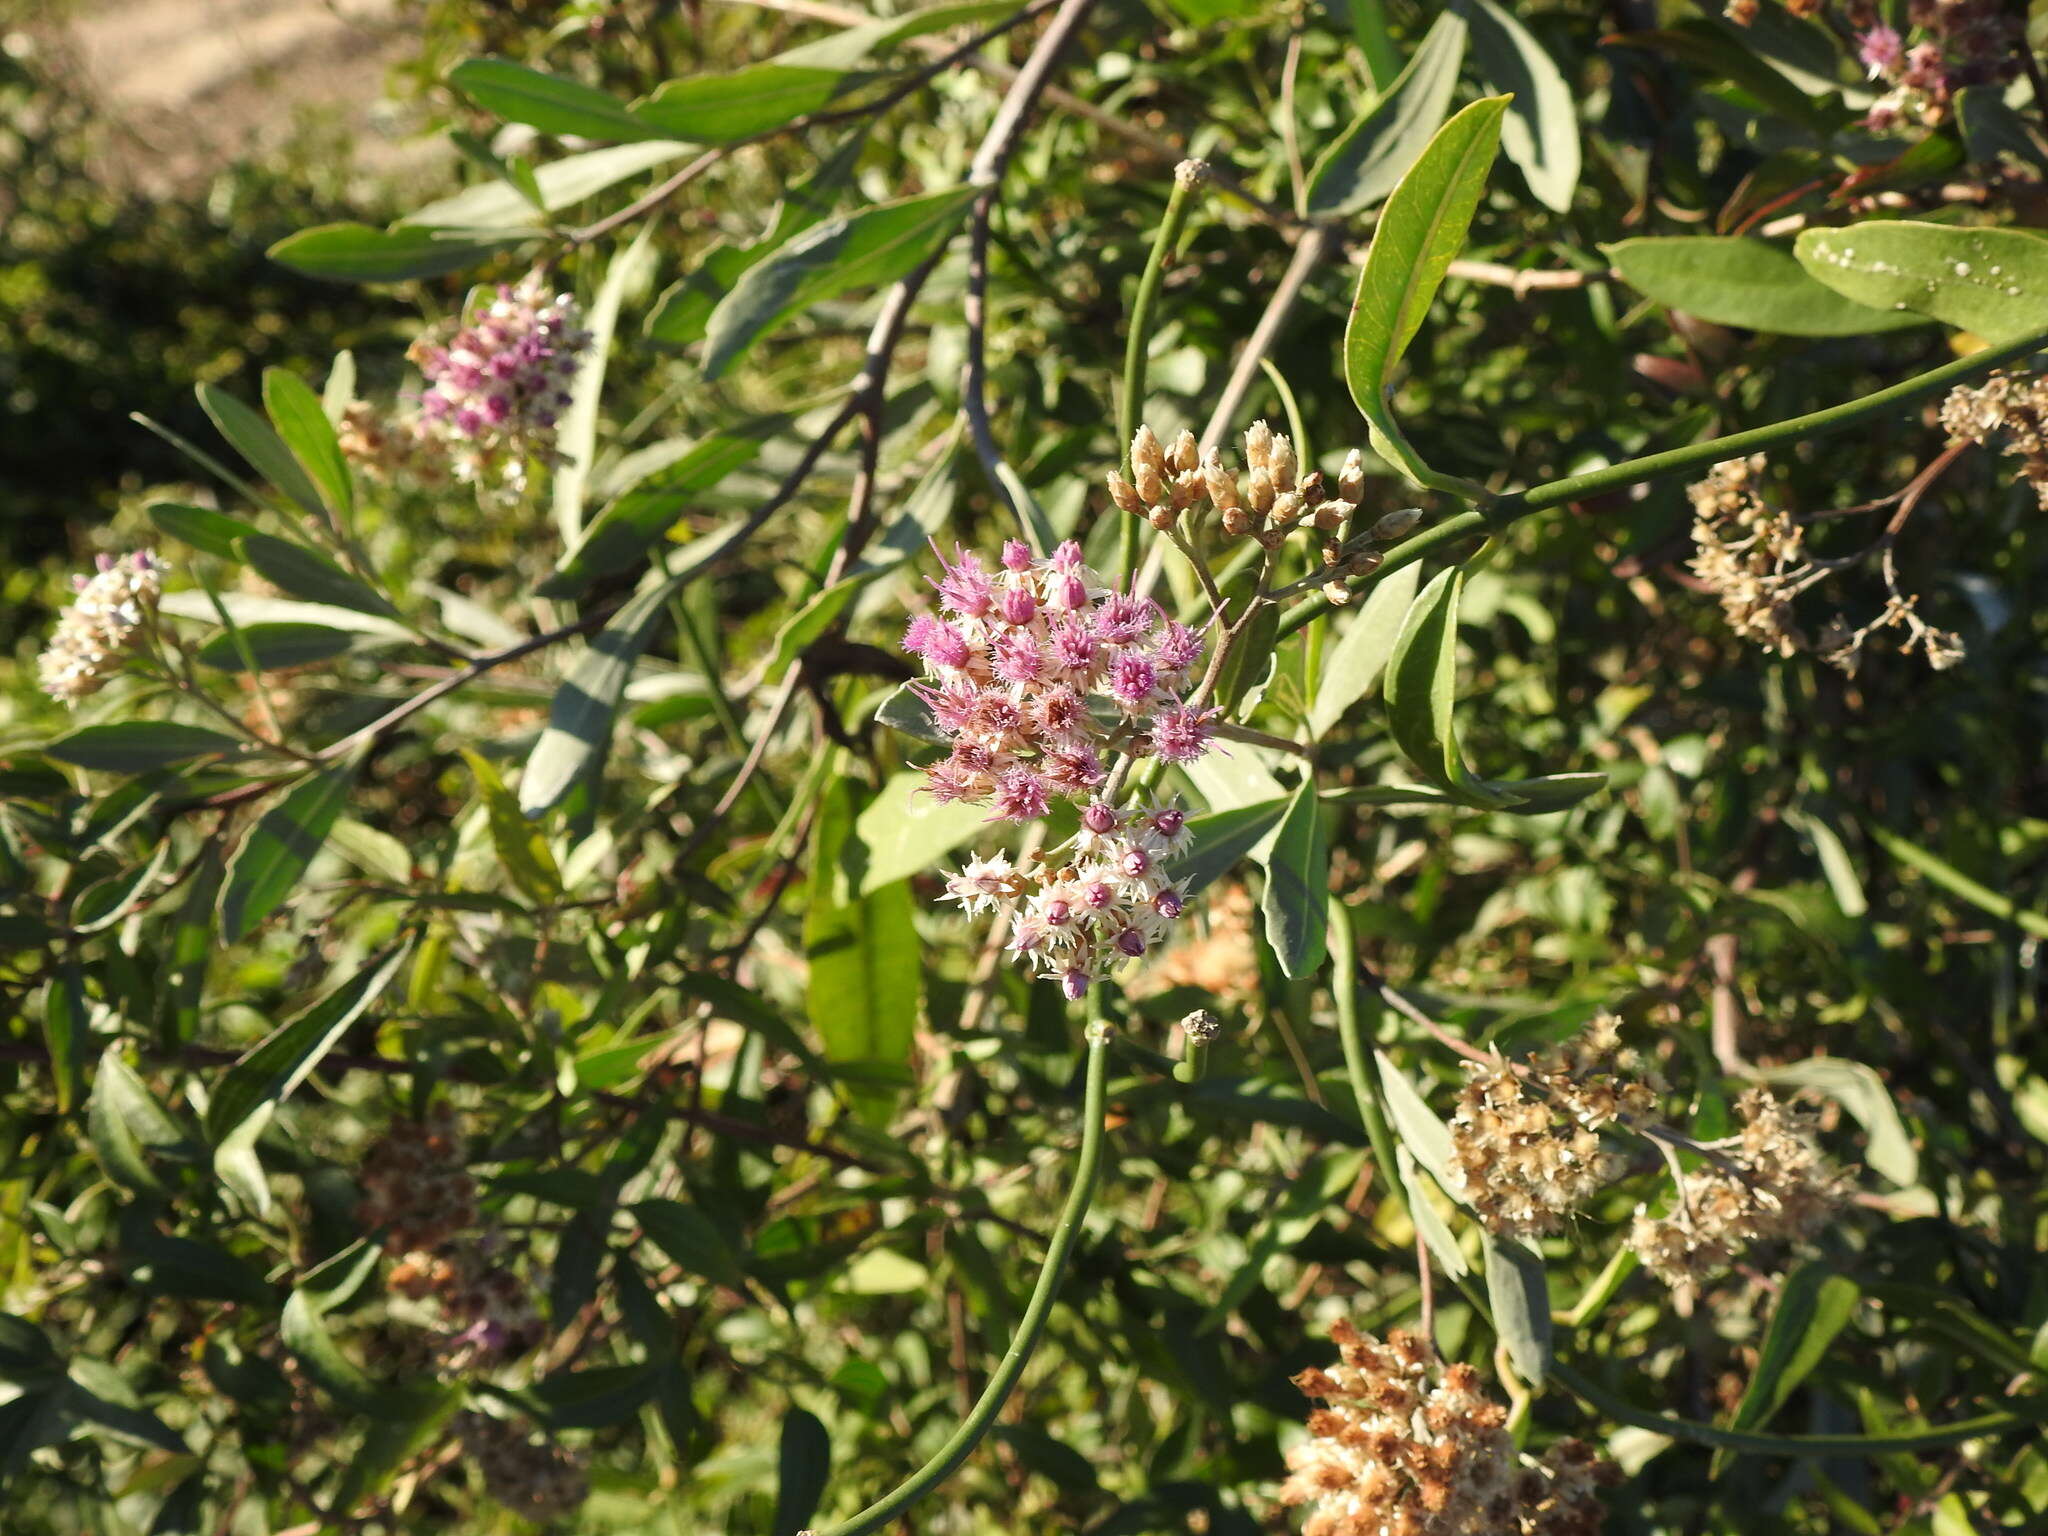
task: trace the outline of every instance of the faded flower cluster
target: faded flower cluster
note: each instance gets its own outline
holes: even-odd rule
[[[458,1422],[458,1436],[465,1458],[477,1465],[490,1498],[528,1520],[540,1524],[569,1515],[583,1503],[588,1493],[588,1480],[582,1459],[551,1440],[536,1435],[507,1420],[478,1412],[466,1412]]]
[[[1414,508],[1388,513],[1363,534],[1339,538],[1363,497],[1363,456],[1354,448],[1346,458],[1333,494],[1318,470],[1302,471],[1294,443],[1261,419],[1243,437],[1245,471],[1242,476],[1213,448],[1203,455],[1192,432],[1182,430],[1168,447],[1148,425],[1139,427],[1130,446],[1131,479],[1111,470],[1106,481],[1116,507],[1163,531],[1174,530],[1189,510],[1213,509],[1226,537],[1251,539],[1267,550],[1277,549],[1296,529],[1323,533],[1322,566],[1305,584],[1323,585],[1333,602],[1350,599],[1342,580],[1373,571],[1385,557],[1369,546],[1405,537],[1421,516]]]
[[[1687,1173],[1678,1185],[1675,1211],[1657,1218],[1639,1210],[1627,1242],[1647,1268],[1672,1287],[1689,1288],[1728,1265],[1747,1245],[1776,1240],[1795,1240],[1811,1234],[1839,1209],[1849,1193],[1848,1179],[1828,1164],[1811,1139],[1810,1117],[1781,1103],[1764,1088],[1750,1088],[1737,1101],[1741,1132],[1718,1147],[1723,1159]]]
[[[446,1325],[436,1349],[442,1366],[457,1373],[522,1355],[536,1344],[544,1331],[527,1282],[509,1263],[504,1235],[482,1224],[456,1118],[449,1106],[439,1103],[421,1121],[396,1121],[366,1155],[358,1175],[364,1193],[356,1214],[365,1229],[381,1229],[384,1249],[396,1259],[386,1279],[390,1290],[416,1301],[432,1298]]]
[[[1173,806],[1118,808],[1098,799],[1082,810],[1080,830],[1070,842],[1025,868],[1016,867],[1005,853],[972,860],[947,881],[947,894],[971,914],[1009,909],[1008,949],[1043,978],[1057,980],[1070,1001],[1083,997],[1091,984],[1125,962],[1147,955],[1182,915],[1187,897],[1182,886],[1168,876],[1167,862],[1187,848],[1191,837],[1183,811]]]
[[[40,686],[46,694],[71,706],[101,689],[145,635],[160,598],[162,565],[149,552],[136,552],[122,559],[100,555],[95,575],[73,577],[77,597],[59,621],[38,662]]]
[[[1601,1148],[1600,1128],[1650,1113],[1657,1102],[1654,1085],[1640,1076],[1632,1054],[1621,1051],[1613,1017],[1604,1015],[1571,1043],[1514,1066],[1503,1060],[1485,1066],[1471,1062],[1451,1125],[1457,1192],[1493,1232],[1537,1237],[1559,1230],[1563,1221],[1616,1176],[1618,1160]]]
[[[1310,1415],[1308,1437],[1288,1451],[1289,1476],[1279,1492],[1282,1503],[1314,1505],[1301,1536],[1595,1536],[1605,1520],[1597,1488],[1620,1481],[1618,1470],[1576,1439],[1556,1442],[1538,1459],[1519,1457],[1506,1425],[1507,1409],[1486,1396],[1471,1365],[1443,1365],[1424,1340],[1392,1330],[1384,1344],[1340,1320],[1331,1331],[1342,1357],[1331,1369],[1308,1369],[1293,1379],[1302,1392],[1327,1404]]]
[[[928,787],[939,800],[990,804],[996,818],[1025,821],[1044,816],[1056,798],[1085,799],[1106,783],[1113,751],[1187,764],[1207,752],[1218,712],[1183,700],[1205,648],[1201,634],[1164,615],[1153,600],[1110,589],[1083,564],[1079,545],[1067,541],[1047,559],[1035,559],[1024,544],[1011,540],[993,572],[964,549],[942,565],[939,614],[921,614],[910,623],[902,645],[924,663],[930,682],[916,690],[953,750],[927,772]]]
[[[2048,376],[1995,372],[1981,386],[1958,386],[1944,399],[1940,420],[1952,439],[1984,445],[1997,438],[2006,454],[2020,460],[2020,474],[2031,484],[2042,508],[2048,511]]]
[[[1901,591],[1893,546],[1889,535],[1865,551],[1838,559],[1817,559],[1807,551],[1803,526],[1792,515],[1769,504],[1758,489],[1765,459],[1762,455],[1723,462],[1688,490],[1694,512],[1692,572],[1718,599],[1731,630],[1781,657],[1808,649],[1848,674],[1858,671],[1866,643],[1880,630],[1903,629],[1902,654],[1920,653],[1932,670],[1946,670],[1965,658],[1961,637],[1926,623],[1917,613],[1917,596]],[[1810,638],[1797,622],[1793,599],[1841,570],[1857,564],[1875,552],[1887,593],[1884,605],[1868,622],[1856,627],[1837,614],[1815,636]]]

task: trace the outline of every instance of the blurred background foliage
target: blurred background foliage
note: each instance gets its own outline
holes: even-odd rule
[[[945,1439],[1010,1334],[1079,1135],[1076,1030],[1048,989],[981,968],[977,936],[912,883],[922,1010],[893,1077],[840,1073],[801,964],[820,828],[885,797],[914,747],[867,720],[902,671],[892,647],[922,585],[909,565],[868,586],[795,710],[770,712],[776,639],[831,557],[859,454],[839,443],[769,536],[666,606],[595,794],[525,840],[498,817],[562,674],[550,657],[495,672],[375,749],[352,782],[341,828],[274,919],[229,944],[209,914],[229,835],[185,803],[235,782],[201,775],[107,793],[27,750],[67,722],[33,687],[33,659],[72,568],[155,538],[146,503],[236,501],[128,413],[220,451],[192,384],[253,398],[268,366],[320,383],[349,348],[364,400],[393,400],[411,336],[526,264],[519,251],[392,289],[317,282],[264,255],[303,226],[386,219],[482,177],[473,155],[376,187],[319,130],[174,191],[125,191],[98,160],[104,124],[33,49],[0,64],[0,448],[7,863],[0,1055],[0,1305],[33,1325],[1,1336],[0,1473],[20,1533],[566,1529],[778,1536],[856,1508]],[[1852,1277],[1863,1301],[1771,1419],[1790,1433],[1910,1432],[2036,1393],[2048,1360],[2042,939],[2048,937],[2047,566],[2033,491],[1980,451],[1938,481],[1897,551],[1922,612],[1968,645],[1951,671],[1875,647],[1854,675],[1738,641],[1685,572],[1692,510],[1678,481],[1597,497],[1515,525],[1470,579],[1461,628],[1466,750],[1492,776],[1602,769],[1607,791],[1550,817],[1335,806],[1332,881],[1374,968],[1472,1042],[1533,1045],[1611,1008],[1672,1085],[1673,1118],[1713,1133],[1743,1079],[1821,1058],[1826,1143],[1866,1196],[1803,1260]],[[1041,1354],[990,1442],[905,1530],[1237,1533],[1289,1529],[1270,1496],[1306,1407],[1287,1377],[1330,1356],[1329,1323],[1413,1320],[1412,1217],[1364,1151],[1324,987],[1280,976],[1236,875],[1130,1005],[1130,1034],[1156,1048],[1190,1006],[1226,1016],[1215,1079],[1192,1092],[1136,1072],[1118,1078],[1106,1183]],[[1848,27],[1763,8],[1772,39],[1812,29],[1786,74],[1707,8],[1558,2],[1514,9],[1573,86],[1586,158],[1567,212],[1543,206],[1503,161],[1401,385],[1400,414],[1429,462],[1504,488],[1846,401],[1972,346],[1945,326],[1815,339],[1713,323],[1641,293],[1610,271],[1607,242],[1734,231],[1754,216],[2045,224],[2036,120],[2013,150],[1968,142],[1953,120],[1888,139],[1859,132]],[[1295,184],[1440,10],[1397,1],[1103,0],[1024,141],[991,223],[988,393],[997,440],[1056,528],[1101,540],[1126,315],[1181,153],[1208,157],[1277,217],[1212,189],[1170,271],[1151,356],[1152,424],[1200,427],[1289,264]],[[1029,29],[923,85],[870,127],[838,123],[735,153],[661,212],[625,281],[595,482],[630,485],[634,452],[776,417],[755,460],[688,498],[678,544],[761,504],[857,368],[873,304],[859,294],[819,306],[719,380],[640,329],[663,289],[764,234],[813,172],[836,212],[959,182]],[[1603,1419],[1554,1385],[1529,1407],[1527,1432],[1592,1438],[1624,1466],[1607,1527],[1619,1532],[2027,1532],[2048,1521],[2048,1458],[2026,1433],[1879,1457],[1732,1457]],[[525,61],[625,97],[830,35],[836,6],[438,2],[404,9],[388,88],[414,120],[541,163],[583,145],[500,125],[444,82],[479,53]],[[1718,1424],[1737,1416],[1791,1259],[1740,1268],[1687,1308],[1643,1273],[1597,1281],[1638,1203],[1664,1198],[1651,1157],[1546,1252],[1567,1358],[1640,1408]],[[363,487],[361,529],[387,593],[434,631],[485,648],[616,606],[631,570],[557,603],[528,596],[561,553],[548,495],[481,509],[460,487]],[[468,1233],[542,1320],[539,1346],[493,1373],[428,1359],[436,1322],[362,1237],[366,1164],[436,1102],[459,1112],[443,1159],[476,1179]],[[956,440],[967,272],[959,241],[912,311],[879,458],[885,524],[930,491],[946,541],[991,547],[1007,514]],[[228,1061],[392,953],[398,979],[260,1140],[268,1209],[216,1178],[206,1125]],[[340,659],[215,684],[233,712],[308,745],[336,740],[447,672],[445,654],[366,641]],[[1943,449],[1934,400],[1775,458],[1777,492],[1805,512],[1887,496]],[[1364,441],[1337,347],[1357,268],[1320,266],[1269,352],[1318,463]],[[1330,784],[1375,784],[1398,764],[1373,707],[1322,743]],[[1289,732],[1335,631],[1281,648],[1258,723]],[[1392,1012],[1377,1037],[1444,1106],[1456,1060]],[[1496,1376],[1492,1336],[1440,1278],[1439,1340]],[[591,302],[623,244],[565,250],[553,278]],[[1212,810],[1268,770],[1247,748],[1197,788]],[[1867,617],[1884,587],[1850,570],[1820,602]],[[710,810],[765,731],[764,770],[722,822]],[[558,1447],[588,1476],[588,1501],[545,1502]],[[531,1434],[494,1463],[458,1409]],[[1261,378],[1237,424],[1290,408]],[[1412,504],[1382,468],[1367,512]],[[1831,522],[1814,535],[1833,554],[1866,535]]]

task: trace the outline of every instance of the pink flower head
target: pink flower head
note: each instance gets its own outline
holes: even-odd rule
[[[1186,821],[1185,813],[1177,807],[1170,806],[1153,812],[1147,819],[1149,827],[1163,840],[1170,840],[1178,836],[1183,829]]]
[[[1129,880],[1140,880],[1146,877],[1151,870],[1153,862],[1151,856],[1140,848],[1133,846],[1122,853],[1117,862],[1118,871]]]
[[[1155,610],[1150,600],[1127,593],[1111,592],[1105,596],[1095,612],[1095,630],[1099,639],[1110,645],[1129,645],[1144,640],[1153,629]]]
[[[1019,767],[1007,770],[996,779],[993,803],[994,819],[1029,821],[1045,816],[1050,806],[1045,782],[1039,775],[1027,769]]]
[[[1046,580],[1046,606],[1056,611],[1071,613],[1086,609],[1090,603],[1086,583],[1080,575],[1053,573]]]
[[[1070,539],[1062,542],[1057,546],[1047,563],[1049,569],[1063,575],[1079,575],[1085,571],[1083,552],[1078,542]]]
[[[985,794],[988,781],[986,776],[975,774],[950,761],[942,761],[927,769],[924,790],[940,803],[959,801],[977,801]]]
[[[1140,707],[1152,697],[1156,684],[1156,671],[1151,661],[1139,652],[1126,650],[1118,654],[1111,662],[1107,682],[1108,691],[1117,702],[1128,710]]]
[[[1029,570],[1034,563],[1030,548],[1020,540],[1010,540],[1005,543],[1001,557],[1001,561],[1005,569],[1013,573],[1019,573]]]
[[[1082,902],[1091,909],[1099,911],[1112,905],[1115,900],[1115,892],[1107,882],[1097,880],[1084,884],[1081,889]]]
[[[1082,733],[1090,723],[1086,703],[1079,691],[1065,685],[1058,685],[1040,692],[1033,707],[1033,715],[1040,728],[1050,737],[1067,737]]]
[[[1048,629],[1048,647],[1053,664],[1067,673],[1085,677],[1092,673],[1097,661],[1097,640],[1085,622],[1072,617],[1058,620]]]
[[[1107,772],[1094,748],[1083,743],[1068,747],[1062,747],[1047,754],[1043,762],[1048,783],[1065,795],[1076,796],[1096,789],[1107,779]]]
[[[1013,952],[1023,955],[1033,954],[1043,948],[1047,940],[1047,935],[1042,925],[1031,919],[1021,918],[1015,922],[1009,947]]]
[[[967,664],[972,649],[963,635],[950,625],[929,615],[921,615],[910,622],[903,640],[903,647],[907,652],[920,656],[935,668],[946,671],[959,670]]]
[[[912,684],[912,690],[929,708],[938,729],[951,737],[967,729],[982,695],[978,687],[967,679],[952,679],[936,690]]]
[[[940,557],[944,576],[934,584],[945,606],[956,615],[966,618],[978,618],[988,613],[994,602],[995,592],[993,582],[981,566],[979,557],[956,546],[955,557],[951,563]]]
[[[1037,614],[1038,604],[1031,592],[1023,588],[1012,588],[1001,593],[997,601],[997,615],[1007,624],[1020,627],[1030,624]]]
[[[1162,711],[1155,718],[1150,738],[1153,753],[1168,763],[1185,763],[1197,760],[1206,753],[1215,731],[1214,721],[1218,712],[1215,708],[1199,709],[1178,705]]]
[[[1941,48],[1936,43],[1926,42],[1914,46],[1905,56],[1903,82],[1907,86],[1939,96],[1946,94],[1949,83]]]
[[[1028,685],[1038,680],[1045,667],[1038,641],[1029,631],[1018,629],[1001,635],[993,644],[994,675],[1005,682]]]
[[[1124,956],[1134,958],[1144,956],[1147,946],[1144,936],[1135,928],[1127,928],[1119,934],[1114,942],[1114,948]]]
[[[1868,68],[1870,78],[1874,79],[1891,74],[1898,68],[1903,58],[1904,50],[1902,38],[1898,30],[1880,23],[1861,35],[1858,51],[1859,60]]]
[[[1203,649],[1202,637],[1198,632],[1174,620],[1168,620],[1153,651],[1160,670],[1167,672],[1186,674],[1201,657]]]
[[[1063,994],[1068,1001],[1080,1001],[1086,994],[1091,980],[1087,973],[1077,968],[1069,968],[1062,973],[1060,979]]]
[[[1100,836],[1115,831],[1121,821],[1114,807],[1103,801],[1098,800],[1090,802],[1081,815],[1081,823],[1088,831]]]
[[[1153,900],[1153,908],[1162,919],[1173,920],[1179,918],[1184,910],[1184,897],[1175,887],[1168,886],[1157,893]]]

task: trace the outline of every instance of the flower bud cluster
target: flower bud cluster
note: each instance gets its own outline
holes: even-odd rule
[[[1348,458],[1334,493],[1329,493],[1320,471],[1302,471],[1293,442],[1261,419],[1243,435],[1245,470],[1241,478],[1215,448],[1203,455],[1192,432],[1183,430],[1169,447],[1146,425],[1137,430],[1130,447],[1131,479],[1114,470],[1106,477],[1113,502],[1126,513],[1143,517],[1156,528],[1170,529],[1189,508],[1207,506],[1217,513],[1222,531],[1231,538],[1251,538],[1267,549],[1276,548],[1297,528],[1337,532],[1355,510],[1363,491],[1363,460],[1355,449]]]
[[[458,1374],[524,1354],[538,1343],[544,1329],[527,1280],[511,1265],[505,1235],[485,1224],[477,1208],[475,1181],[467,1171],[459,1128],[453,1111],[443,1103],[419,1121],[397,1121],[366,1155],[359,1176],[365,1193],[356,1213],[364,1228],[382,1229],[382,1246],[395,1259],[385,1280],[390,1291],[416,1301],[433,1300],[444,1326],[436,1347],[441,1366]]]
[[[1328,1405],[1310,1414],[1307,1437],[1287,1452],[1290,1474],[1278,1494],[1283,1504],[1314,1504],[1301,1536],[1592,1536],[1605,1521],[1597,1489],[1620,1481],[1619,1471],[1578,1440],[1559,1440],[1539,1458],[1520,1457],[1507,1426],[1507,1410],[1482,1392],[1477,1372],[1467,1363],[1445,1365],[1423,1339],[1391,1330],[1384,1344],[1341,1320],[1331,1330],[1341,1358],[1331,1368],[1307,1370],[1294,1378],[1297,1388]]]
[[[1981,386],[1957,386],[1946,398],[1941,409],[1941,422],[1953,440],[1985,445],[1998,438],[2006,454],[2020,460],[2020,473],[2032,486],[2041,508],[2048,511],[2048,375],[1993,373]]]
[[[1048,559],[1034,559],[1027,547],[1012,540],[992,573],[971,553],[958,550],[936,583],[941,611],[912,620],[902,645],[924,663],[930,682],[917,689],[953,750],[927,771],[927,786],[938,799],[990,804],[997,819],[1024,821],[1044,816],[1054,798],[1087,798],[1106,782],[1113,750],[1185,764],[1205,755],[1218,711],[1182,702],[1206,647],[1199,633],[1166,616],[1152,600],[1111,589],[1083,564],[1079,545],[1064,542]]]
[[[1548,1235],[1618,1174],[1619,1160],[1602,1149],[1598,1132],[1605,1126],[1650,1113],[1657,1103],[1653,1083],[1627,1074],[1638,1070],[1632,1054],[1620,1050],[1614,1018],[1604,1015],[1576,1040],[1556,1050],[1540,1053],[1516,1068],[1503,1061],[1488,1065],[1470,1064],[1451,1127],[1457,1192],[1492,1231],[1517,1236]]]
[[[161,563],[147,552],[138,551],[122,559],[101,555],[94,576],[72,578],[78,596],[62,616],[38,660],[39,683],[45,693],[70,706],[100,690],[119,669],[128,654],[143,640],[161,597]]]
[[[947,894],[971,914],[1009,908],[1008,949],[1043,978],[1057,980],[1069,1000],[1079,1000],[1093,983],[1123,963],[1149,954],[1182,915],[1188,899],[1183,885],[1169,877],[1168,863],[1192,841],[1184,812],[1174,805],[1118,809],[1099,799],[1084,807],[1077,836],[1026,868],[1015,867],[1004,853],[973,860],[947,880]]]
[[[1858,36],[1858,56],[1871,78],[1890,87],[1868,110],[1864,126],[1877,133],[1913,125],[1938,126],[1952,114],[1956,94],[1970,85],[2003,85],[2017,76],[2020,66],[2016,50],[2023,45],[2021,22],[1996,0],[1912,0],[1907,18],[1913,41],[1889,24],[1874,22]]]
[[[529,1521],[540,1524],[565,1517],[576,1510],[588,1496],[588,1480],[583,1459],[554,1442],[528,1432],[506,1420],[474,1411],[465,1413],[458,1422],[458,1437],[465,1456],[477,1465],[490,1498]]]
[[[1750,1088],[1737,1101],[1742,1130],[1725,1149],[1723,1161],[1688,1172],[1678,1186],[1676,1211],[1658,1218],[1639,1210],[1627,1242],[1647,1268],[1672,1287],[1690,1289],[1731,1262],[1738,1252],[1755,1243],[1803,1238],[1815,1231],[1837,1211],[1850,1193],[1849,1180],[1828,1164],[1812,1142],[1810,1117],[1787,1107],[1762,1088]]]

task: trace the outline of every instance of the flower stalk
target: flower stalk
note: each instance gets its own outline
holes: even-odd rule
[[[1192,192],[1208,178],[1208,167],[1204,161],[1189,159],[1177,165],[1172,189],[1130,313],[1119,413],[1119,441],[1128,447],[1136,431],[1144,400],[1153,318],[1161,291],[1166,263],[1179,243],[1189,215]],[[1127,578],[1136,568],[1138,556],[1138,526],[1135,519],[1124,522],[1119,571]],[[1132,466],[1127,457],[1124,468],[1128,474]]]

